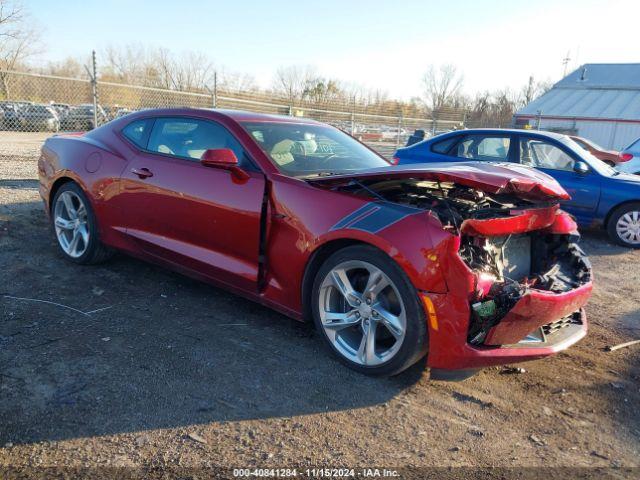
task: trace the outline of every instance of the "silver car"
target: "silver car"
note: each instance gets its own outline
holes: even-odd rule
[[[55,132],[60,129],[60,121],[58,115],[54,109],[46,105],[33,104],[25,107],[20,113],[20,122],[21,130],[26,131],[48,131]]]

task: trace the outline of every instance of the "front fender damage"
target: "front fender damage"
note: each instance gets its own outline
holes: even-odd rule
[[[564,326],[581,323],[584,317],[581,310],[591,293],[591,266],[585,254],[578,245],[579,236],[575,222],[569,215],[559,209],[557,199],[535,199],[517,194],[488,193],[478,189],[455,183],[402,178],[364,181],[356,181],[342,188],[364,195],[374,195],[381,201],[397,203],[428,211],[440,223],[445,234],[437,250],[441,252],[441,267],[449,289],[447,299],[442,306],[446,311],[437,313],[446,327],[438,332],[431,332],[439,344],[430,341],[430,354],[444,368],[465,368],[473,365],[473,361],[452,366],[441,360],[440,347],[445,343],[453,353],[457,341],[458,357],[473,356],[473,350],[509,347],[524,342],[550,342],[553,332]],[[485,352],[483,362],[490,364]]]

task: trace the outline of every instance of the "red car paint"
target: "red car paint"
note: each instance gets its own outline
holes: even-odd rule
[[[562,318],[580,309],[591,293],[591,288],[583,287],[576,290],[558,294],[541,291],[533,290],[520,299],[510,312],[494,327],[490,330],[484,342],[485,345],[507,345],[517,343],[529,333],[542,326],[557,319]]]
[[[514,213],[508,218],[469,221],[462,227],[468,232],[488,235],[521,232],[544,228],[555,233],[575,233],[575,223],[558,209],[557,202],[568,195],[552,178],[528,168],[485,164],[419,168],[392,167],[307,181],[282,174],[239,122],[268,122],[316,123],[298,118],[278,117],[243,112],[182,109],[140,111],[113,121],[82,136],[55,136],[46,141],[39,161],[40,191],[48,213],[53,192],[63,181],[75,180],[88,196],[98,221],[100,239],[106,244],[140,258],[162,264],[183,273],[223,287],[302,321],[309,313],[306,272],[315,255],[337,242],[360,242],[372,245],[389,255],[404,270],[419,295],[428,295],[436,312],[430,312],[428,366],[441,369],[462,369],[542,358],[577,342],[586,332],[586,320],[579,333],[561,343],[534,347],[474,347],[467,342],[470,319],[470,299],[487,292],[491,281],[473,272],[459,256],[460,237],[444,229],[439,219],[428,211],[416,211],[374,233],[356,228],[333,228],[354,212],[366,206],[370,200],[331,188],[351,178],[417,178],[457,183],[493,193],[516,193],[525,198],[547,200],[549,206]],[[230,131],[257,165],[260,171],[246,171],[241,179],[231,171],[209,167],[164,155],[140,151],[122,137],[121,129],[136,119],[161,116],[188,116],[217,122]],[[510,335],[506,326],[491,333],[494,340],[520,335],[520,325],[537,326],[566,311],[580,309],[592,290],[590,282],[564,295],[539,293],[534,290],[520,301],[507,320],[519,334]],[[266,243],[261,247],[260,237],[263,226]]]
[[[541,346],[510,348],[474,347],[467,342],[467,337],[471,312],[469,298],[479,292],[480,297],[488,291],[488,286],[482,284],[493,282],[479,275],[475,275],[456,253],[460,249],[460,237],[450,237],[443,240],[438,249],[438,257],[442,259],[442,270],[447,273],[448,293],[428,294],[433,302],[439,321],[439,330],[429,329],[429,356],[428,363],[432,368],[451,369],[469,369],[535,359],[551,355],[567,347],[581,339],[586,333],[587,327],[585,313],[580,309],[583,326],[580,332],[567,343]],[[566,307],[570,311],[578,310],[585,304],[592,291],[592,283],[589,282],[565,294],[553,294],[546,296],[546,292],[533,290],[517,304],[513,311],[514,315],[507,320],[512,323],[519,313],[519,320],[526,323],[526,329],[529,333],[538,326],[546,324],[555,313],[559,314],[556,318],[562,318],[560,314]],[[551,219],[546,230],[558,234],[577,233],[575,222],[564,212],[560,212]],[[495,340],[505,330],[501,329],[492,332]],[[505,338],[510,343],[515,343],[512,338]],[[521,223],[516,216],[515,223]]]
[[[512,217],[487,220],[468,219],[463,222],[461,226],[461,232],[464,234],[488,237],[522,233],[547,227],[555,221],[556,215],[559,207],[556,205],[549,208],[532,209],[519,212],[513,210]]]
[[[395,166],[393,178],[413,178],[446,182],[451,182],[475,188],[490,193],[517,193],[520,197],[530,199],[565,200],[570,198],[566,191],[553,179],[547,175],[534,169],[514,164],[493,164],[489,165],[479,163],[469,164],[448,163],[435,166],[427,164],[421,165],[419,169],[410,164]],[[317,181],[330,184],[337,184],[356,178],[364,178],[371,179],[388,177],[390,172],[386,169],[373,169],[346,175],[334,175]]]
[[[588,151],[597,158],[613,166],[619,163],[630,160],[622,157],[620,152],[615,150],[608,150],[601,147],[589,140],[582,137],[574,136],[569,137],[584,149]]]

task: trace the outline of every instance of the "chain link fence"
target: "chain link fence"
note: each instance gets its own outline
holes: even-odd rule
[[[90,79],[70,78],[22,72],[0,71],[0,129],[18,131],[85,131],[137,110],[152,108],[177,107],[233,109],[309,118],[333,125],[347,132],[386,156],[390,156],[396,148],[405,144],[409,136],[417,129],[425,131],[427,135],[464,127],[465,113],[461,110],[452,109],[421,115],[417,108],[396,102],[369,105],[357,102],[317,101],[292,102],[274,93],[259,91],[227,91],[216,88],[202,92],[189,92],[97,80],[95,93]]]

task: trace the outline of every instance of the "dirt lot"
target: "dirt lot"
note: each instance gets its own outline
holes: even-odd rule
[[[509,375],[499,369],[489,369],[462,383],[430,382],[421,365],[393,379],[370,379],[347,370],[325,352],[312,330],[271,311],[223,291],[121,255],[100,267],[84,267],[65,262],[57,251],[38,197],[36,161],[41,135],[0,135],[0,467],[88,466],[161,467],[335,466],[616,467],[607,473],[620,478],[632,474],[623,468],[640,466],[640,345],[606,353],[603,347],[640,337],[640,252],[612,246],[601,233],[585,233],[584,246],[594,263],[597,285],[588,309],[591,333],[573,349],[552,358],[523,365],[527,372]],[[79,310],[5,297],[8,296],[54,301]]]

